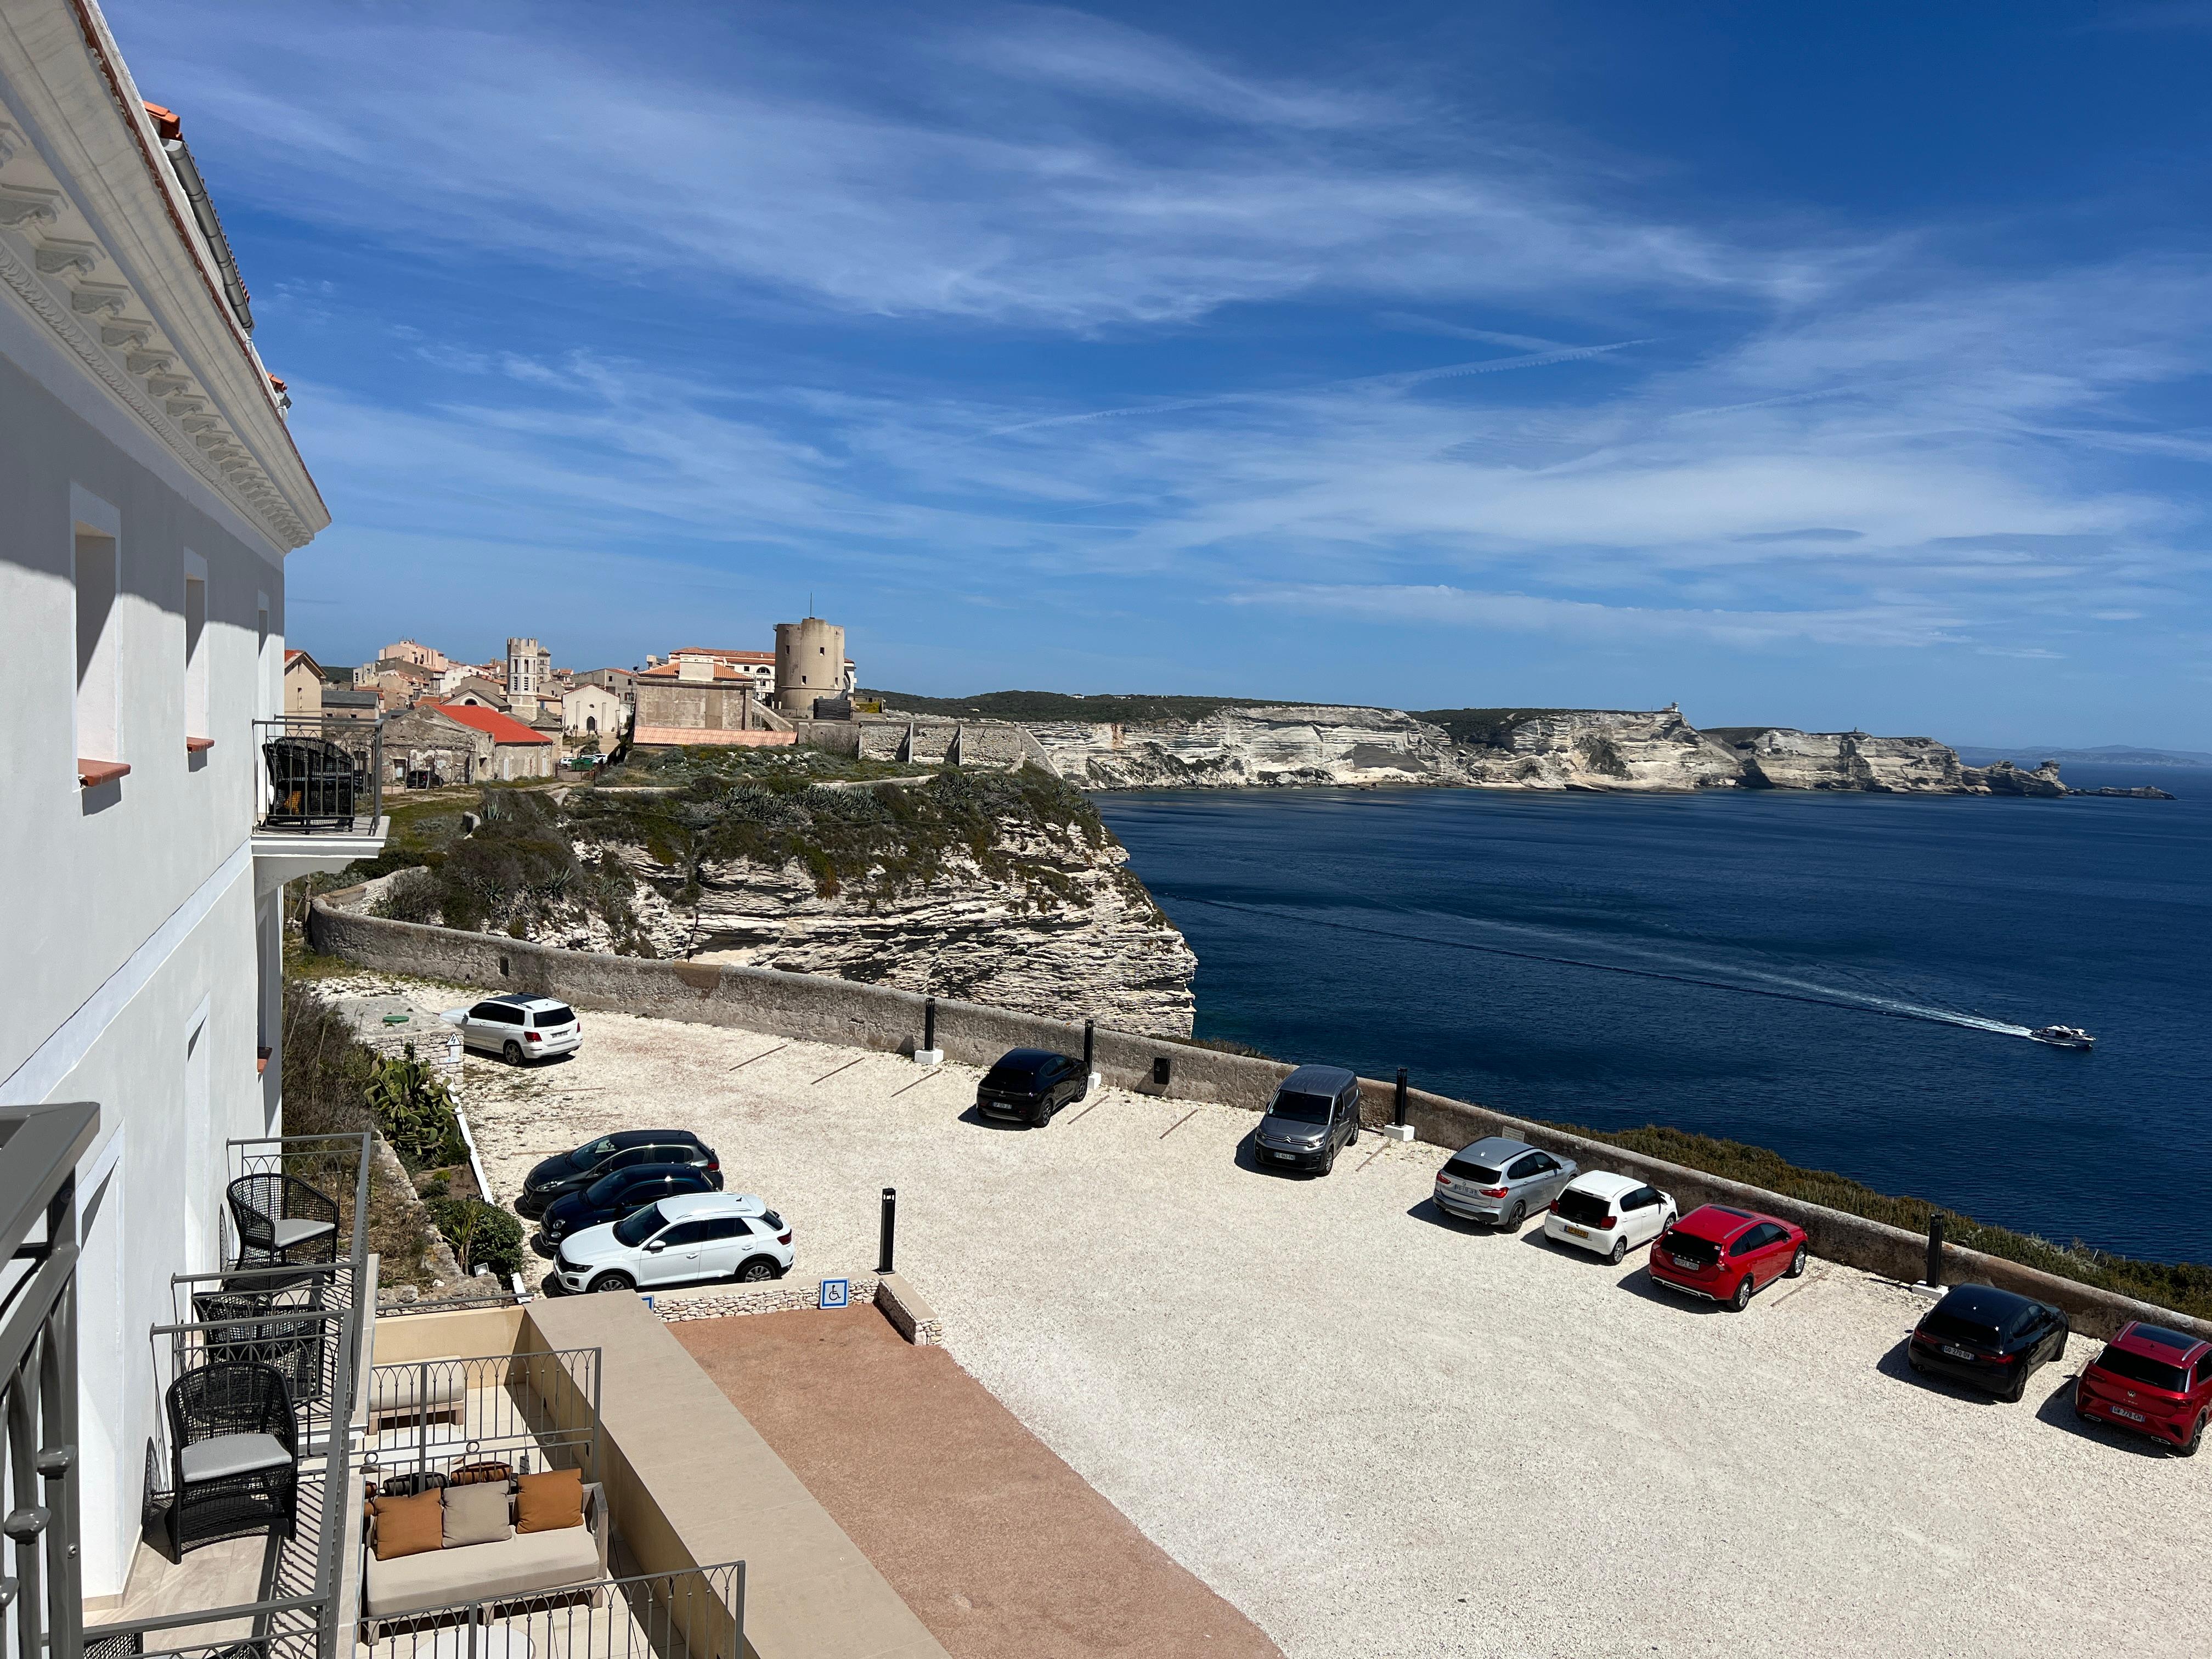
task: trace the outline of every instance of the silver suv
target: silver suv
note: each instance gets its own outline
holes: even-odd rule
[[[1452,1217],[1486,1222],[1510,1231],[1517,1231],[1529,1212],[1545,1211],[1577,1172],[1577,1164],[1508,1137],[1488,1137],[1467,1146],[1448,1160],[1437,1176],[1433,1198],[1438,1208]]]
[[[1339,1152],[1356,1140],[1359,1127],[1360,1094],[1357,1074],[1344,1067],[1310,1065],[1298,1066],[1279,1085],[1255,1135],[1257,1158],[1264,1164],[1330,1173]]]

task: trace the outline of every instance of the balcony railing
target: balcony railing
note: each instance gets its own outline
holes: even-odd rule
[[[384,1622],[368,1647],[367,1659],[740,1659],[746,1651],[744,1632],[746,1565],[737,1561],[678,1571],[610,1579],[503,1599],[460,1603]]]
[[[349,1540],[360,1535],[349,1465],[367,1322],[373,1311],[374,1287],[368,1279],[368,1198],[374,1135],[362,1133],[258,1139],[229,1142],[230,1189],[225,1200],[222,1271],[173,1278],[173,1321],[151,1328],[155,1376],[164,1390],[158,1435],[147,1444],[147,1534],[171,1540],[163,1552],[183,1570],[155,1601],[171,1612],[117,1620],[83,1633],[85,1649],[102,1656],[163,1651],[232,1651],[237,1659],[334,1659],[344,1648],[353,1612],[339,1604]],[[224,1367],[281,1379],[295,1453],[290,1537],[270,1533],[255,1564],[252,1595],[226,1593],[228,1567],[185,1568],[191,1511],[175,1511],[189,1495],[176,1489],[167,1391],[181,1379]]]
[[[342,835],[368,834],[380,817],[384,767],[381,720],[328,715],[292,715],[253,722],[261,792],[257,828],[266,833]]]
[[[73,1171],[98,1133],[99,1108],[88,1103],[0,1109],[0,1507],[7,1542],[0,1545],[0,1652],[80,1659],[82,1644],[77,1406],[79,1391],[74,1328],[77,1224]]]

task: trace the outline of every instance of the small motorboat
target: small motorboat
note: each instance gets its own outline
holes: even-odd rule
[[[2031,1040],[2057,1047],[2086,1051],[2094,1048],[2096,1039],[2084,1030],[2072,1026],[2051,1024],[2028,1032]]]

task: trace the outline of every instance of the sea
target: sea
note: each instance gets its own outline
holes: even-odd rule
[[[1286,1060],[1334,1062],[1517,1115],[1606,1129],[1659,1123],[1771,1147],[1788,1159],[2041,1237],[2152,1260],[2212,1261],[2212,1091],[2208,1091],[2208,1003],[2212,1003],[2212,768],[2069,767],[2075,787],[2158,785],[2179,799],[2028,799],[1787,792],[1669,794],[1304,789],[1111,793],[1095,799],[1140,876],[1197,952],[1197,1036],[1238,1042]],[[2057,1022],[2096,1035],[2094,1053],[2069,1052],[2026,1040],[2027,1029]]]

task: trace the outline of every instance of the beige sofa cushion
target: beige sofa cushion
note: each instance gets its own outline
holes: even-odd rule
[[[443,1547],[454,1548],[503,1541],[514,1534],[509,1510],[510,1498],[504,1483],[480,1483],[444,1489]]]
[[[370,1615],[388,1617],[466,1601],[507,1598],[599,1579],[600,1572],[597,1547],[588,1528],[579,1527],[558,1531],[514,1535],[501,1542],[441,1549],[390,1560],[368,1562],[366,1587]]]

